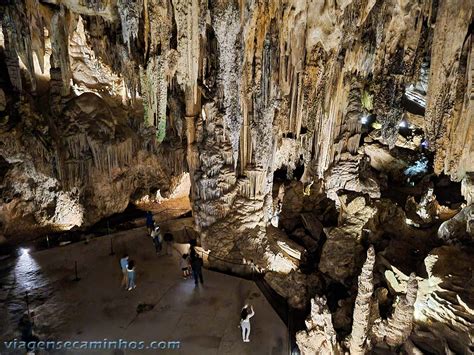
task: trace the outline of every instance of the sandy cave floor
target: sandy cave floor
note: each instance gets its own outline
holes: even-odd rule
[[[16,259],[3,260],[0,266],[0,354],[25,353],[23,352],[6,352],[2,341],[19,338],[18,320],[26,309],[25,290],[29,293],[30,309],[35,311],[35,330],[41,340],[89,340],[94,341],[123,339],[130,341],[180,341],[180,350],[161,350],[154,353],[186,354],[282,354],[287,352],[288,346],[287,328],[253,282],[204,269],[204,285],[196,288],[192,279],[183,280],[178,265],[179,254],[176,248],[171,256],[157,256],[144,227],[113,234],[115,255],[110,256],[110,237],[92,239],[88,244],[82,242],[62,247],[25,254]],[[120,289],[121,272],[119,268],[119,258],[126,251],[137,264],[137,288],[130,292]],[[240,308],[247,301],[254,305],[256,314],[252,321],[251,343],[242,343],[238,325]],[[76,351],[60,351],[55,353],[99,353],[103,354],[152,353],[152,351],[130,351],[99,350],[83,352]],[[153,306],[151,310],[136,314],[139,303]],[[77,260],[80,281],[74,281],[74,264]]]

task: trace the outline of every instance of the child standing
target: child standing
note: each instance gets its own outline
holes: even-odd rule
[[[181,270],[183,274],[183,279],[187,279],[188,278],[190,274],[189,269],[189,255],[185,253],[186,254],[183,254],[179,262]]]
[[[120,264],[123,277],[122,278],[121,287],[127,288],[128,282],[128,273],[127,269],[129,256],[126,253],[120,260]]]

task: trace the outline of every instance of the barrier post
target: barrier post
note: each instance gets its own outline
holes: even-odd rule
[[[77,261],[75,261],[75,277],[74,281],[76,281],[76,282],[80,280],[80,277],[79,279],[78,274]]]
[[[115,253],[113,247],[113,236],[110,236],[110,251],[109,255],[111,256],[115,255]]]
[[[28,291],[26,291],[25,294],[25,299],[27,307],[28,318],[29,316],[30,318],[30,311],[29,302]]]

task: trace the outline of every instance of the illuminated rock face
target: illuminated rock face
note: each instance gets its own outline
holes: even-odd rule
[[[336,333],[333,326],[332,320],[332,316],[326,305],[326,299],[317,297],[311,300],[311,312],[305,323],[307,330],[305,331],[298,332],[296,338],[297,343],[300,350],[303,355],[316,354],[339,354],[340,352],[336,337]]]
[[[327,352],[347,351],[359,354],[383,343],[392,347],[411,342],[412,349],[427,342],[410,338],[415,281],[411,280],[408,288],[391,284],[395,270],[384,279],[387,264],[407,274],[425,275],[422,262],[434,248],[447,244],[463,245],[471,241],[474,228],[472,209],[473,138],[473,72],[472,3],[464,0],[432,1],[371,0],[197,1],[21,0],[2,8],[0,95],[0,185],[3,200],[0,205],[0,243],[9,240],[15,242],[53,230],[66,230],[90,225],[159,190],[162,195],[174,195],[174,188],[188,172],[193,216],[202,247],[210,252],[211,266],[240,273],[251,266],[266,273],[265,280],[294,307],[303,308],[314,298],[312,318],[324,313],[326,325],[321,328],[315,320],[298,340],[308,354],[323,343]],[[429,174],[433,171],[461,184],[461,200],[449,197],[434,199],[446,186]],[[429,319],[446,324],[454,314],[432,310]],[[384,301],[372,301],[378,290],[386,290]],[[326,321],[329,310],[335,314],[334,325]],[[334,342],[334,331],[339,335],[346,342]],[[421,318],[415,317],[415,328],[423,326]]]
[[[432,250],[423,262],[427,273],[426,277],[417,277],[418,285],[415,302],[406,316],[412,316],[416,325],[411,336],[413,343],[420,348],[433,352],[447,350],[457,353],[462,353],[473,346],[472,337],[474,327],[472,317],[473,313],[472,304],[472,276],[473,262],[470,256],[471,248],[466,249],[456,246],[444,246]],[[413,288],[413,293],[417,290],[411,286],[413,279],[394,268],[393,277],[387,279],[391,287],[406,289],[407,285],[409,289]],[[408,295],[398,303],[397,307],[404,307],[407,312],[407,300],[414,297]],[[376,333],[380,336],[386,332],[385,328],[387,324],[378,324]],[[399,315],[396,310],[392,318],[385,322],[389,324]],[[392,333],[392,337],[397,334]]]

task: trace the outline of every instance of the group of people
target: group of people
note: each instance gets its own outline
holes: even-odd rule
[[[136,276],[135,267],[135,263],[133,260],[129,260],[129,258],[128,254],[125,254],[120,260],[120,265],[122,273],[122,278],[121,287],[123,287],[129,291],[136,288],[136,282],[135,284]]]
[[[160,255],[161,255],[163,248],[163,243],[165,246],[165,255],[172,255],[172,250],[173,236],[170,232],[166,233],[162,236],[161,230],[158,224],[155,223],[151,211],[148,211],[146,217],[146,224],[148,232],[153,241],[155,248],[155,252]]]
[[[179,261],[179,265],[184,279],[188,279],[192,273],[196,287],[199,283],[203,284],[203,276],[202,272],[203,262],[195,248],[195,244],[191,243],[190,252],[182,255]],[[154,222],[152,213],[148,210],[146,217],[146,225],[150,236],[152,237],[157,255],[161,253],[163,243],[165,243],[166,255],[171,255],[173,238],[171,234],[166,232],[162,238],[160,227]],[[123,276],[121,286],[130,291],[136,287],[135,261],[129,260],[129,256],[125,254],[120,261]],[[241,311],[239,328],[241,328],[243,342],[249,342],[250,328],[250,319],[255,313],[252,306],[246,304]]]
[[[193,279],[194,277],[195,286],[198,286],[199,282],[203,285],[203,276],[202,272],[203,260],[198,254],[193,246],[191,245],[190,254],[185,253],[182,256],[179,263],[181,270],[183,274],[183,278],[186,279],[190,276],[190,271],[192,271]]]

